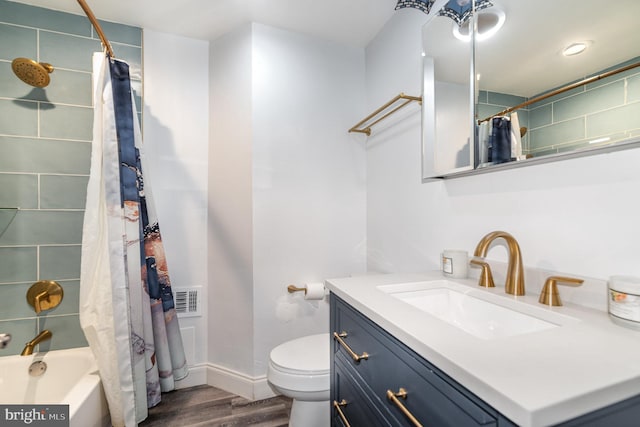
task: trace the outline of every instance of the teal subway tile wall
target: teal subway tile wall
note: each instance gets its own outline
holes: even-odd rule
[[[594,146],[598,144],[608,144],[640,135],[640,68],[634,68],[629,70],[601,79],[587,85],[581,86],[530,105],[518,111],[520,124],[528,128],[527,136],[523,141],[523,151],[534,156],[559,153]],[[477,118],[481,119],[492,115],[527,99],[480,90],[477,105]],[[598,74],[638,62],[639,57],[602,71]]]
[[[41,350],[54,350],[87,345],[80,327],[78,314],[80,262],[83,217],[90,163],[93,116],[91,86],[91,65],[93,52],[102,50],[99,37],[79,7],[77,15],[0,0],[0,332],[12,334],[13,340],[0,356],[19,354],[24,344],[44,328],[53,331],[53,340],[42,344]],[[136,27],[100,21],[117,57],[129,63],[139,119],[141,115],[142,61],[142,30]],[[37,316],[26,300],[26,290],[37,280],[57,280],[64,288],[64,299],[57,308]],[[52,64],[55,69],[46,88],[35,88],[22,82],[11,71],[11,61],[18,56]]]

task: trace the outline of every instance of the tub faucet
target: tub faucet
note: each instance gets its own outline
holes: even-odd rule
[[[34,339],[27,343],[26,343],[24,348],[20,356],[27,356],[32,354],[35,346],[45,340],[51,339],[52,335],[51,331],[45,329],[37,335]]]
[[[2,349],[6,348],[11,340],[11,335],[6,333],[0,333],[0,349]]]
[[[525,294],[524,275],[524,271],[520,248],[515,238],[511,235],[503,231],[495,231],[488,234],[482,238],[475,249],[474,256],[484,258],[491,243],[498,238],[503,238],[506,242],[508,247],[509,255],[507,274],[505,284],[505,292],[509,294],[519,296]]]

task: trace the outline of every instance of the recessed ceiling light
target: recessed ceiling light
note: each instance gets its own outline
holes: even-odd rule
[[[583,52],[587,47],[587,43],[585,42],[576,42],[578,43],[573,43],[566,47],[562,52],[564,56],[571,56],[579,54]]]

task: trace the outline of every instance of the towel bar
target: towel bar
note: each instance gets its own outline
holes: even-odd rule
[[[420,104],[422,103],[422,97],[411,96],[401,93],[376,110],[364,119],[349,129],[349,133],[354,132],[364,133],[369,137],[371,133],[371,126],[375,125],[386,118],[415,100]],[[385,112],[388,108],[402,99],[404,101],[389,111]],[[370,121],[375,118],[377,120]],[[386,113],[380,116],[378,116],[383,113]]]

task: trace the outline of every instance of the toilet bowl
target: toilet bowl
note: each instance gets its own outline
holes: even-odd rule
[[[302,337],[286,342],[276,347],[271,351],[270,356],[267,378],[275,390],[284,395],[293,399],[290,416],[289,427],[326,427],[330,425],[330,407],[329,403],[330,375],[330,338],[328,333]]]

